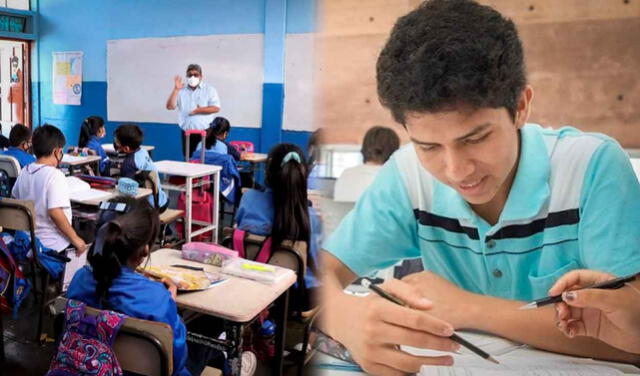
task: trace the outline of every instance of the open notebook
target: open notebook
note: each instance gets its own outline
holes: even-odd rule
[[[72,176],[67,176],[67,181],[69,192],[69,196],[75,201],[97,201],[111,197],[111,193],[104,191],[91,188],[88,183],[76,177]]]

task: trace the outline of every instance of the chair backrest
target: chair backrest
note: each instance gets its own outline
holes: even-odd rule
[[[7,198],[0,198],[0,227],[12,230],[20,230],[29,232],[32,239],[35,238],[35,215],[34,202],[29,200],[22,200]]]
[[[128,317],[119,331],[113,346],[114,351],[122,369],[131,372],[138,374],[152,376],[170,376],[173,372],[173,336],[171,327],[165,323],[144,320]],[[64,313],[67,301],[63,296],[55,299],[53,308],[56,313]],[[90,315],[97,315],[99,310],[87,306],[86,313]]]
[[[298,278],[303,278],[306,271],[307,261],[307,243],[303,241],[299,241],[293,242],[289,240],[285,240],[281,245],[279,249],[274,249],[268,263],[274,265],[284,267],[292,270],[298,274]],[[247,259],[254,259],[260,250],[267,237],[248,233],[244,242]],[[222,245],[233,250],[233,235],[234,229],[226,226],[223,230],[223,238]]]
[[[0,155],[0,196],[5,197],[10,197],[13,186],[20,171],[20,166],[18,162],[14,157],[7,155]]]

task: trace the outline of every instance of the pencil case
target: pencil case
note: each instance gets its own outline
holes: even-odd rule
[[[134,197],[138,194],[138,189],[139,185],[138,184],[135,180],[128,178],[124,177],[119,179],[117,185],[118,190],[121,194]]]
[[[190,242],[182,245],[182,258],[188,260],[199,262],[216,266],[222,266],[223,262],[230,259],[238,257],[238,252],[216,244],[205,243],[201,242]]]

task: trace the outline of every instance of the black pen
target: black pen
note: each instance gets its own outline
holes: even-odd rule
[[[449,338],[463,346],[483,358],[496,364],[501,364],[489,354],[484,351],[466,340],[454,332]],[[396,297],[388,293],[378,286],[372,283],[370,279],[366,278],[363,278],[361,284],[366,288],[371,290],[380,296],[396,304],[403,306],[408,306],[406,304]]]
[[[577,290],[594,288],[599,289],[617,289],[622,287],[628,282],[635,280],[638,274],[634,274],[632,275],[618,278],[602,282],[589,286]],[[518,308],[521,310],[533,309],[563,301],[561,294],[556,296],[550,296],[533,301]]]

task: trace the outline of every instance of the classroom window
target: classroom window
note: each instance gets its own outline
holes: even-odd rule
[[[30,10],[30,0],[0,0],[0,7],[2,7],[14,9],[26,10]]]

